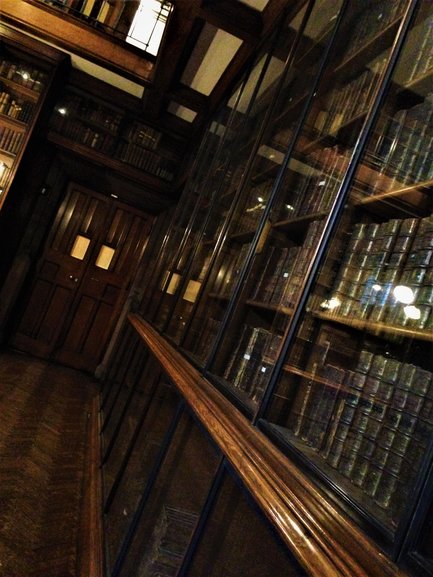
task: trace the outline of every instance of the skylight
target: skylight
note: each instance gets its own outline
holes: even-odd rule
[[[173,5],[170,1],[164,0],[140,0],[140,4],[135,15],[126,39],[127,42],[138,47],[155,56],[157,55],[169,15],[173,9]]]

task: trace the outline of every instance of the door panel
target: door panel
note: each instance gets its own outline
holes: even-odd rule
[[[17,331],[12,340],[14,346],[35,355],[51,358],[78,368],[94,370],[110,335],[112,328],[123,305],[132,277],[143,254],[151,223],[149,217],[133,209],[75,185],[70,185],[67,197],[60,208],[54,222],[42,257]]]

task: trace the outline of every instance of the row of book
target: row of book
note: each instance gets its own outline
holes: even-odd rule
[[[0,149],[5,151],[11,154],[17,154],[21,145],[24,136],[23,132],[11,129],[0,125]]]
[[[389,119],[385,128],[376,140],[373,148],[369,153],[369,161],[374,169],[369,187],[368,194],[376,194],[390,188],[394,188],[404,184],[428,181],[433,179],[433,131],[431,122],[433,115],[433,94],[429,93],[423,102],[409,109],[399,110]]]
[[[26,64],[6,59],[0,59],[0,76],[32,90],[36,92],[41,92],[47,81],[48,75],[44,72],[35,68],[31,68]]]
[[[346,35],[347,44],[344,57],[347,58],[356,52],[371,39],[383,30],[400,16],[406,4],[405,0],[389,0],[383,1],[371,0],[362,2],[362,14],[357,14],[351,27],[350,34]]]
[[[346,84],[331,91],[326,100],[324,107],[318,114],[314,123],[314,128],[319,135],[328,134],[335,134],[345,124],[354,117],[357,117],[367,110],[377,86],[377,78],[383,70],[388,60],[388,55],[379,58],[370,64],[369,69],[365,70],[356,77]]]
[[[110,132],[115,136],[118,132],[123,115],[97,103],[93,100],[79,95],[70,93],[63,97],[60,103],[57,104],[51,121],[56,130],[62,133],[63,129],[63,125],[75,120],[77,122],[87,122],[92,123],[105,130]]]
[[[89,101],[74,96],[69,100],[63,102],[62,106],[58,106],[55,113],[51,119],[51,128],[56,132],[76,142],[108,155],[113,155],[120,160],[168,181],[174,180],[174,173],[170,163],[151,151],[138,145],[125,141],[121,141],[116,145],[117,139],[114,132],[118,129],[121,117],[120,115],[106,117],[103,107],[95,106]],[[86,119],[96,125],[103,124],[107,131],[86,125]],[[73,116],[75,111],[79,117]],[[84,121],[80,118],[82,113]],[[72,108],[68,106],[72,103]]]
[[[147,553],[141,561],[140,566],[139,574],[145,577],[175,577],[186,553],[199,516],[197,513],[176,507],[167,505],[163,505],[160,515],[154,527],[147,550]]]
[[[148,126],[141,123],[134,123],[126,130],[123,136],[125,139],[132,143],[137,144],[146,148],[154,150],[158,147],[161,137],[161,133],[158,131]]]
[[[62,118],[60,128],[56,121],[52,122],[52,129],[75,142],[79,143],[106,154],[113,154],[115,143],[115,138],[109,133],[101,132],[90,127],[74,119],[68,119]]]
[[[311,376],[303,379],[287,425],[293,434],[316,450],[332,468],[337,470],[383,508],[400,509],[403,494],[407,495],[430,441],[433,430],[433,390],[432,373],[412,364],[402,362],[388,356],[378,355],[362,350],[354,371],[316,362],[320,356],[315,350],[310,366]],[[398,497],[393,498],[398,489]]]
[[[306,269],[309,265],[313,250],[318,244],[323,227],[323,222],[319,221],[311,222],[307,229],[304,242],[302,246],[293,245],[284,247],[270,246],[264,254],[266,263],[251,295],[252,299],[260,302],[289,307],[293,307],[305,274]]]
[[[13,98],[9,92],[3,91],[0,94],[0,113],[26,123],[30,121],[34,113],[35,107],[32,102],[28,102],[18,98]]]
[[[251,399],[258,403],[262,397],[270,376],[275,361],[277,357],[282,337],[263,328],[243,325],[240,336],[224,371],[224,379],[230,383],[233,387],[242,391]]]
[[[324,303],[324,307],[340,315],[354,315],[358,318],[400,326],[429,330],[433,329],[433,215],[423,218],[393,219],[380,224],[371,224],[359,223],[355,225],[347,246],[340,269],[337,275],[330,300]]]
[[[127,142],[120,142],[117,147],[115,154],[116,157],[124,162],[149,173],[160,177],[166,180],[171,180],[174,178],[174,174],[170,166],[168,166],[168,161],[166,161],[160,156],[140,146]]]
[[[10,168],[4,162],[0,162],[0,188],[3,188],[6,184],[8,180],[10,172]]]
[[[408,60],[407,75],[408,82],[418,79],[433,69],[433,36],[431,32],[433,27],[433,15],[429,15],[422,23],[419,31],[416,27],[413,31],[413,34],[416,34],[416,38],[412,39],[414,48],[413,49]],[[421,39],[421,43],[417,42],[420,37]]]

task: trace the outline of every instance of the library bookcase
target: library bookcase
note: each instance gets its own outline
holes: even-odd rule
[[[43,106],[56,74],[65,57],[62,53],[48,46],[41,45],[16,31],[0,24],[0,207],[2,207],[21,161],[24,152],[43,109]]]
[[[127,320],[106,373],[103,398],[104,480],[107,575],[244,577],[292,575],[337,576],[433,575],[432,509],[433,505],[433,168],[433,6],[429,1],[367,1],[324,0],[288,4],[288,11],[207,128],[182,199],[167,230],[162,230],[149,251],[142,300]]]

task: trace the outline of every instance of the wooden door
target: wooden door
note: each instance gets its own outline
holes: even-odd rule
[[[124,303],[130,283],[142,256],[150,229],[150,218],[134,209],[76,185],[70,185],[69,192],[58,212],[36,272],[18,328],[12,340],[12,346],[38,356],[54,359],[74,367],[92,371],[97,367],[119,313]]]

